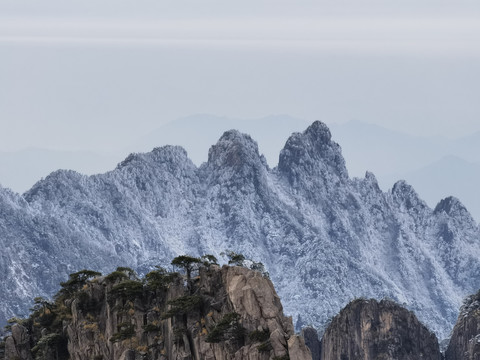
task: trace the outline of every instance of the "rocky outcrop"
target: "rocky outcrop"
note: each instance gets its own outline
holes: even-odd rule
[[[105,277],[99,277],[87,282],[75,294],[64,301],[70,311],[62,311],[60,305],[56,305],[58,314],[72,313],[61,318],[62,326],[59,334],[50,333],[49,327],[42,330],[31,328],[30,333],[37,336],[28,336],[25,328],[15,324],[6,345],[7,359],[32,359],[29,343],[33,342],[35,351],[42,351],[42,358],[50,360],[83,360],[87,359],[104,360],[138,360],[142,359],[159,360],[173,359],[192,360],[253,360],[284,359],[311,360],[311,355],[302,338],[294,334],[292,319],[284,316],[281,302],[270,280],[258,272],[246,268],[211,265],[200,269],[197,277],[190,280],[175,273],[153,272],[142,281],[133,277],[127,278],[121,271]],[[68,354],[63,357],[58,355],[62,347],[48,343],[45,339],[65,336],[68,342]],[[32,320],[31,324],[42,322],[43,316]],[[58,318],[48,322],[54,324],[59,322]]]
[[[12,325],[11,336],[6,338],[5,345],[5,360],[13,360],[17,359],[26,360],[34,360],[31,354],[30,341],[30,337],[27,330],[24,326],[18,324]]]
[[[307,327],[303,329],[302,330],[301,334],[305,341],[305,343],[310,350],[312,354],[312,360],[320,360],[321,350],[321,343],[319,339],[317,331],[313,328],[311,327]]]
[[[390,301],[382,300],[381,302],[359,299],[350,303],[334,318],[324,334],[322,340],[321,359],[326,360],[371,360],[375,359],[390,360],[414,360],[419,359],[440,360],[441,356],[437,339],[435,335],[419,322],[413,313]]]
[[[334,193],[336,187],[344,185],[348,180],[348,174],[340,146],[332,140],[330,131],[326,125],[320,121],[316,121],[302,133],[294,133],[287,141],[279,156],[278,170],[281,175],[286,178],[293,188],[300,191],[311,190],[312,184],[318,188],[323,189],[327,192]],[[312,200],[318,200],[326,194],[311,194],[307,192],[306,196]]]
[[[458,320],[453,330],[448,347],[445,353],[445,360],[475,360],[480,358],[480,290],[478,293],[467,298],[462,306]]]

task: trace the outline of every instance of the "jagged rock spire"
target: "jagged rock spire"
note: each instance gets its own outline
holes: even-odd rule
[[[251,137],[236,130],[229,130],[224,133],[215,145],[210,148],[208,156],[208,165],[215,168],[221,168],[225,167],[229,168],[233,168],[237,170],[241,170],[249,166],[257,167],[258,165],[266,167],[266,160],[259,154],[258,145]]]
[[[330,131],[326,125],[320,121],[316,121],[302,133],[295,133],[289,138],[280,154],[278,168],[279,172],[286,176],[292,185],[304,182],[305,178],[326,177],[331,177],[333,181],[344,181],[348,179],[348,173],[345,165],[345,161],[342,155],[340,146],[332,140]]]
[[[441,200],[436,206],[434,210],[435,215],[436,214],[443,213],[450,215],[451,215],[455,213],[463,213],[467,212],[467,211],[464,205],[455,197],[451,196]]]

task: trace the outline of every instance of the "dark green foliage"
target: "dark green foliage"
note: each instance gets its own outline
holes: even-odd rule
[[[65,282],[60,283],[62,289],[56,294],[57,298],[69,298],[78,291],[85,285],[87,281],[93,278],[101,275],[101,273],[90,270],[83,270],[69,275],[69,279]]]
[[[155,325],[151,323],[145,325],[141,328],[143,328],[144,332],[157,332],[161,330],[161,327],[157,325]]]
[[[259,352],[270,352],[273,348],[269,339],[258,346],[257,348]]]
[[[32,313],[31,318],[35,317],[42,327],[48,327],[53,321],[55,317],[55,313],[52,310],[54,309],[55,305],[42,297],[34,297],[34,306],[29,310],[33,312]]]
[[[478,309],[480,306],[480,289],[476,294],[470,295],[465,298],[464,297],[463,303],[460,309],[461,314],[466,314]]]
[[[211,329],[206,338],[205,341],[211,343],[216,343],[227,340],[238,340],[242,339],[245,335],[245,330],[239,322],[241,316],[235,312],[232,312],[227,314]]]
[[[64,359],[68,357],[67,338],[61,334],[55,333],[51,333],[41,337],[31,351],[35,358],[39,360],[44,359]]]
[[[77,302],[78,308],[84,312],[96,312],[100,310],[99,304],[85,291],[79,291],[76,295]]]
[[[173,265],[184,269],[186,273],[188,282],[191,278],[191,274],[193,270],[198,269],[198,267],[202,262],[202,260],[198,258],[192,257],[187,255],[183,255],[177,257],[172,260],[171,264]]]
[[[250,265],[250,269],[253,270],[260,272],[262,275],[263,276],[268,279],[270,278],[269,273],[267,272],[263,263],[259,262],[252,261],[252,264]]]
[[[267,327],[267,329],[259,330],[255,330],[251,332],[250,331],[249,337],[252,342],[263,342],[267,341],[270,337],[270,331]]]
[[[56,314],[54,313],[46,313],[39,316],[38,319],[39,324],[43,327],[49,327],[54,321],[56,317]]]
[[[173,333],[175,338],[179,338],[183,337],[184,333],[185,335],[187,331],[186,328],[182,327],[178,327],[180,328],[175,328],[173,329]]]
[[[132,338],[135,334],[135,325],[127,322],[125,322],[120,324],[117,327],[117,333],[113,334],[114,335],[110,338],[110,342],[114,343],[117,342]]]
[[[224,255],[228,257],[229,259],[228,263],[229,265],[240,266],[244,266],[244,262],[246,259],[244,255],[243,254],[239,254],[229,250],[225,252],[220,253],[222,254],[220,255]]]
[[[199,296],[193,295],[195,296],[183,296],[178,298],[174,300],[169,301],[168,303],[171,307],[166,313],[162,314],[162,319],[166,319],[178,315],[182,315],[187,313],[192,310],[201,306],[202,302],[202,298]]]
[[[5,349],[6,344],[5,341],[1,340],[0,343],[0,358],[3,358],[4,357]]]
[[[224,334],[220,328],[216,327],[214,327],[208,334],[205,340],[205,342],[210,343],[217,343],[225,340],[224,335]]]
[[[13,317],[9,319],[8,318],[7,323],[11,325],[17,324],[21,324],[26,320],[18,317]]]
[[[130,277],[131,276],[137,276],[136,272],[131,268],[129,267],[117,267],[116,271],[125,273],[126,275]]]
[[[118,281],[119,280],[123,280],[128,278],[127,274],[126,274],[122,271],[118,271],[118,270],[111,273],[105,277],[105,280],[108,282],[114,283]]]
[[[161,267],[157,267],[157,269],[150,272],[145,275],[145,279],[147,288],[153,291],[158,290],[164,290],[168,288],[168,286],[180,275],[177,273],[168,273],[165,269]]]
[[[178,327],[173,329],[174,340],[172,341],[176,344],[184,344],[183,336],[187,333],[187,329],[184,327]]]
[[[133,280],[126,280],[114,286],[113,286],[108,295],[108,300],[111,305],[118,299],[122,299],[124,301],[134,301],[136,297],[141,297],[143,294],[143,285],[141,282]]]
[[[177,257],[176,257],[172,260],[171,264],[179,267],[185,268],[193,266],[193,265],[201,263],[201,259],[193,257],[186,255],[182,255]]]
[[[207,266],[214,265],[218,265],[218,263],[217,259],[214,255],[208,254],[204,255],[201,258],[203,265],[209,267]]]
[[[35,312],[41,311],[45,313],[46,309],[52,308],[53,304],[49,301],[46,299],[42,297],[35,297],[34,300],[34,305],[30,310],[30,311]]]
[[[5,333],[6,332],[10,332],[13,325],[16,324],[23,325],[29,319],[17,318],[19,317],[14,317],[7,320],[7,324],[4,328]]]
[[[132,269],[128,267],[117,267],[117,269],[116,270],[105,277],[106,280],[113,283],[118,281],[119,280],[129,279],[132,280],[139,280],[137,275],[135,271]]]
[[[35,345],[32,349],[32,353],[35,359],[45,359],[58,360],[68,358],[67,339],[63,332],[63,321],[66,315],[64,311],[65,307],[58,299],[54,304],[40,297],[35,299],[35,303],[32,313],[29,318],[24,320],[22,325],[26,327],[31,334],[33,338],[38,339]]]

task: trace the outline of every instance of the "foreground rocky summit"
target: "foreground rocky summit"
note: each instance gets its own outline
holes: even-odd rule
[[[218,266],[211,263],[202,263],[197,276],[169,273],[160,268],[147,274],[143,280],[138,278],[131,268],[120,268],[106,276],[86,270],[70,275],[53,302],[38,297],[29,319],[17,319],[5,341],[0,343],[0,360],[164,360],[171,359],[194,360],[450,360],[476,360],[480,354],[479,337],[480,292],[466,299],[446,352],[442,356],[436,336],[421,323],[412,312],[389,300],[357,299],[349,303],[332,321],[319,342],[316,330],[310,327],[303,329],[302,336],[294,335],[292,319],[283,315],[281,302],[265,273],[241,267]]]
[[[197,278],[190,280],[178,275],[161,272],[151,272],[144,283],[132,279],[127,270],[120,270],[106,277],[98,277],[75,285],[76,292],[63,289],[57,297],[55,309],[52,304],[39,306],[30,320],[12,327],[12,335],[5,341],[6,360],[29,360],[33,358],[51,360],[83,360],[87,359],[104,360],[138,360],[142,359],[159,360],[174,359],[195,360],[249,360],[286,359],[311,360],[311,355],[302,338],[294,334],[292,320],[283,315],[282,306],[271,282],[260,273],[245,268],[210,265],[201,269]]]
[[[359,299],[352,302],[337,315],[324,333],[321,344],[321,360],[372,360],[376,359],[387,360],[441,360],[441,355],[437,338],[424,325],[419,322],[413,313],[390,301],[384,300],[380,301]]]
[[[84,176],[72,171],[57,171],[41,181],[22,196],[0,187],[0,273],[4,275],[0,288],[0,324],[12,316],[26,314],[33,296],[51,296],[70,273],[87,267],[109,273],[119,264],[125,264],[143,275],[159,264],[166,266],[173,257],[187,252],[196,256],[208,252],[220,258],[220,252],[231,249],[267,266],[287,314],[292,315],[298,330],[309,323],[319,330],[352,299],[361,296],[379,299],[387,297],[405,305],[442,338],[447,337],[455,321],[462,298],[480,288],[480,234],[478,226],[461,203],[455,198],[444,199],[433,210],[422,201],[411,186],[400,180],[388,193],[381,191],[373,174],[369,173],[363,178],[350,178],[339,145],[334,142],[327,125],[315,121],[308,129],[289,138],[280,154],[278,167],[270,169],[253,139],[234,130],[226,132],[209,151],[208,161],[197,168],[181,147],[166,146],[145,154],[132,154],[113,171],[95,176]]]
[[[445,360],[475,360],[480,358],[480,291],[473,295],[469,296],[465,301],[462,307],[456,324],[453,330],[448,347],[445,353]]]

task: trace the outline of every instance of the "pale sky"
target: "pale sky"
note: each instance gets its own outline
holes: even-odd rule
[[[411,134],[459,137],[480,130],[480,3],[476,1],[359,1],[355,0],[321,1],[239,1],[81,0],[77,1],[53,0],[1,0],[0,8],[0,151],[14,151],[29,147],[68,150],[116,151],[169,121],[193,114],[204,113],[241,118],[255,118],[275,114],[287,114],[305,119],[340,123],[356,119]]]

